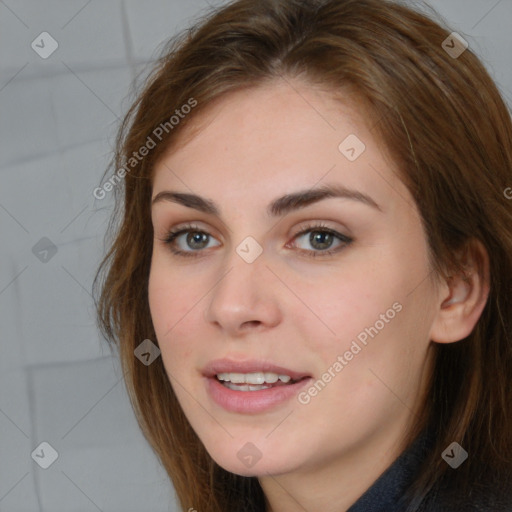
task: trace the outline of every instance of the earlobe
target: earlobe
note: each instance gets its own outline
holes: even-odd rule
[[[465,266],[467,270],[464,274],[451,276],[446,279],[445,285],[440,293],[438,311],[431,330],[430,337],[432,341],[439,343],[452,343],[466,338],[474,329],[483,311],[489,295],[489,261],[487,252],[481,242],[475,241],[472,248],[472,255],[466,259]]]

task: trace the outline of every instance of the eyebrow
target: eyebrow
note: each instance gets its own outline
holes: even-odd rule
[[[267,208],[267,215],[271,217],[278,217],[328,198],[342,198],[360,202],[369,206],[382,212],[382,208],[369,196],[359,191],[335,184],[328,184],[312,189],[301,190],[296,192],[284,195],[272,201]],[[220,209],[213,201],[194,194],[176,192],[172,191],[161,191],[152,200],[152,205],[164,201],[174,202],[182,205],[186,207],[195,209],[204,213],[213,215],[220,216]]]

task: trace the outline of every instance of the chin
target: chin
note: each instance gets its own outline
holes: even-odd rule
[[[231,451],[228,453],[213,453],[209,451],[211,456],[217,464],[225,470],[231,473],[246,477],[264,477],[270,475],[278,475],[291,472],[294,468],[291,457],[282,456],[282,460],[275,460],[276,455],[274,451],[273,456],[273,460],[265,459],[265,454],[255,448],[251,443],[246,443],[242,448],[235,451],[235,454]],[[282,462],[286,460],[286,464]]]

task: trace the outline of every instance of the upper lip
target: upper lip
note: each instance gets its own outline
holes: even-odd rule
[[[262,360],[255,360],[237,361],[225,358],[211,361],[202,370],[203,375],[210,378],[215,376],[220,373],[242,373],[265,372],[272,372],[281,375],[286,375],[290,376],[292,380],[299,380],[305,377],[310,377],[309,373],[296,371]]]

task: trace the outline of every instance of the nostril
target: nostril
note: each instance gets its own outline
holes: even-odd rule
[[[259,321],[246,321],[248,322],[244,322],[243,326],[251,327],[255,327],[260,325],[262,323]]]

